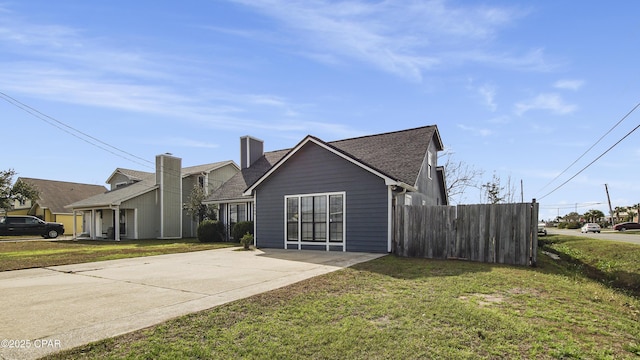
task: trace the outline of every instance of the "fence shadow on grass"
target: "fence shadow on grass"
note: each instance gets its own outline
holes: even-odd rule
[[[409,258],[392,255],[387,256],[371,261],[360,263],[351,267],[356,270],[371,272],[399,279],[412,280],[433,277],[439,277],[458,276],[463,274],[489,272],[496,266],[507,266],[509,265],[491,264],[477,262],[454,260],[446,260],[419,258]],[[517,268],[522,269],[522,267]]]

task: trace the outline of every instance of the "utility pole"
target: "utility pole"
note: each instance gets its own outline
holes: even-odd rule
[[[607,196],[610,213],[611,219],[611,224],[613,227],[614,223],[613,212],[611,204],[610,197],[608,189],[608,185],[604,183]]]
[[[521,188],[521,202],[524,203],[524,199],[523,186],[523,182],[522,178],[520,182]]]

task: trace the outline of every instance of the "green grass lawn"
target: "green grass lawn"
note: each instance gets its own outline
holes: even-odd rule
[[[134,240],[117,242],[113,241],[97,241],[93,240],[81,241],[66,240],[50,241],[0,242],[0,271],[69,264],[136,257],[215,249],[239,245],[235,243],[202,243],[195,239],[180,239],[178,240]]]
[[[606,256],[620,260],[612,268],[629,266],[637,274],[637,264],[627,264],[626,253],[638,254],[640,246],[622,249],[623,254],[589,241],[555,237],[554,246],[565,245],[559,252],[582,251],[577,261],[554,260],[540,253],[537,268],[519,267],[456,261],[399,258],[392,255],[174,320],[139,331],[88,345],[48,357],[52,359],[82,358],[97,359],[169,359],[192,358],[233,359],[418,359],[638,359],[640,355],[640,299],[613,287],[606,281],[595,281],[583,273],[579,262]],[[601,256],[585,256],[588,247],[605,253]]]
[[[545,249],[558,254],[581,272],[610,286],[629,291],[640,298],[640,246],[635,244],[620,242],[605,241],[577,236],[550,235],[544,238],[540,238],[540,242]]]

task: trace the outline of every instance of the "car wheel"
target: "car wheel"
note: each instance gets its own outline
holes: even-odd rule
[[[623,227],[619,230],[622,231],[626,231],[626,229],[627,228]]]
[[[47,233],[47,237],[50,238],[57,238],[58,236],[58,232],[55,230],[51,230]]]

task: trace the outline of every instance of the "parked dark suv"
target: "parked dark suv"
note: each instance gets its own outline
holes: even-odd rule
[[[60,223],[46,222],[34,216],[4,216],[0,218],[0,236],[15,235],[38,235],[47,238],[56,238],[64,233],[64,226]]]

